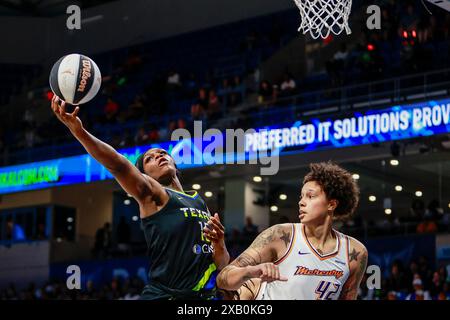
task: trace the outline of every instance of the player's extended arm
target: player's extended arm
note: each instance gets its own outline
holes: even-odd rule
[[[364,245],[358,241],[352,238],[349,238],[350,242],[349,255],[350,275],[343,287],[340,295],[339,299],[344,300],[356,300],[358,295],[358,290],[360,286],[363,277],[366,270],[368,257],[368,252]]]
[[[286,281],[287,279],[281,276],[277,266],[272,263],[276,260],[278,255],[276,246],[280,238],[280,234],[284,231],[280,225],[276,225],[267,229],[260,234],[246,250],[229,265],[220,272],[217,278],[217,287],[227,290],[236,290],[240,288],[243,283],[252,278],[259,278],[263,281],[271,282],[277,280]]]
[[[145,176],[123,156],[117,152],[114,148],[98,139],[87,131],[83,126],[81,121],[77,115],[79,111],[78,105],[72,113],[65,112],[65,102],[63,101],[59,104],[60,100],[57,96],[53,96],[51,106],[52,110],[60,121],[67,126],[76,139],[81,143],[88,153],[104,166],[111,172],[126,192],[130,194],[138,201],[142,200],[144,196],[148,196],[152,194],[153,188],[159,185],[150,178]]]

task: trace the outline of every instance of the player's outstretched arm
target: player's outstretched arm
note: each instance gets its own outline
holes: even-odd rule
[[[78,115],[79,109],[78,105],[72,113],[65,112],[65,102],[60,100],[57,96],[54,96],[51,103],[51,107],[55,115],[63,124],[67,126],[76,139],[81,143],[88,153],[104,166],[111,172],[126,192],[133,196],[136,200],[141,201],[143,198],[152,194],[154,188],[158,188],[158,183],[149,177],[145,176],[123,156],[117,152],[114,148],[98,139],[87,131],[83,126]]]
[[[364,245],[355,239],[350,237],[349,238],[350,242],[349,251],[349,260],[350,274],[342,289],[339,299],[344,300],[356,300],[358,295],[358,290],[360,286],[363,277],[366,270],[368,257],[368,252]]]
[[[246,250],[229,265],[220,272],[217,278],[217,286],[225,290],[237,290],[248,280],[254,278],[259,278],[263,281],[271,282],[276,280],[287,281],[287,278],[281,276],[278,267],[273,262],[277,260],[279,252],[283,250],[282,247],[285,242],[283,239],[290,236],[287,232],[291,228],[285,228],[284,225],[275,225],[262,232]]]

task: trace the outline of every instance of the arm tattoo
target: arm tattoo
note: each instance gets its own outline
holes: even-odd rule
[[[273,227],[270,228],[264,231],[259,235],[258,236],[251,245],[250,248],[252,248],[256,250],[263,247],[271,242],[275,239],[275,228]]]
[[[230,271],[237,267],[245,267],[250,265],[253,266],[259,264],[261,260],[261,257],[258,251],[254,250],[258,255],[258,258],[253,258],[249,253],[244,252],[238,257],[229,265],[224,268],[219,274],[216,281],[218,288],[222,288],[229,285],[229,280],[228,275]],[[242,279],[244,282],[252,278],[245,275]]]
[[[344,300],[348,299],[348,297],[351,293],[353,289],[351,285],[347,286],[344,286],[342,290],[340,295],[340,299],[344,299]]]
[[[350,255],[350,260],[349,262],[353,261],[357,261],[358,259],[358,254],[359,256],[360,252],[358,252],[353,248],[352,252],[348,255]]]
[[[353,261],[359,262],[359,264],[353,275],[349,278],[342,289],[340,296],[340,299],[356,299],[359,287],[365,271],[367,263],[367,252],[363,251],[356,251],[354,248],[350,254],[351,257],[350,262]]]
[[[228,275],[228,274],[232,269],[232,267],[230,266],[228,266],[224,268],[219,274],[216,281],[218,286],[220,287],[225,283],[227,283]]]
[[[286,232],[283,230],[281,230],[281,233],[280,240],[284,241],[286,247],[288,247],[289,244],[291,239],[290,239],[291,237],[290,232]]]
[[[246,250],[220,272],[217,278],[217,283],[218,287],[223,287],[228,285],[228,276],[231,270],[237,267],[242,268],[248,266],[254,266],[262,263],[263,259],[261,255],[262,249],[276,239],[277,228],[271,227],[260,234],[253,242],[247,250]],[[245,276],[244,276],[243,281],[251,279]],[[290,238],[289,234],[283,236]],[[275,253],[272,254],[275,256]]]
[[[260,255],[258,251],[255,252],[258,254],[258,258],[257,259],[245,252],[240,255],[236,260],[232,262],[232,264],[239,267],[243,267],[251,265],[256,265],[260,263],[261,259]]]
[[[359,272],[359,276],[361,277],[364,273],[366,269],[367,263],[367,254],[365,253],[364,252],[361,258]]]

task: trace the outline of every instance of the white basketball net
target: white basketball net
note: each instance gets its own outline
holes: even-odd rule
[[[336,35],[340,34],[345,28],[347,35],[352,33],[348,24],[348,20],[351,10],[352,0],[294,0],[300,11],[301,20],[301,24],[298,30],[304,34],[309,32],[314,39],[320,38],[327,38],[331,32]]]

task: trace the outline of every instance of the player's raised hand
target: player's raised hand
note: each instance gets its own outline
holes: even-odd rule
[[[275,281],[287,281],[288,279],[280,274],[279,267],[276,265],[272,263],[264,263],[253,266],[248,266],[248,272],[247,276],[251,278],[260,278],[262,282],[267,282],[269,283]]]
[[[203,230],[205,237],[212,242],[213,245],[223,244],[224,240],[225,229],[220,220],[218,213],[215,213],[214,216],[211,216],[207,223],[206,227]]]
[[[66,103],[58,97],[54,95],[51,102],[51,107],[56,117],[70,129],[73,134],[82,128],[82,123],[79,117],[77,116],[79,111],[79,107],[77,106],[72,113],[67,113],[65,109]]]

